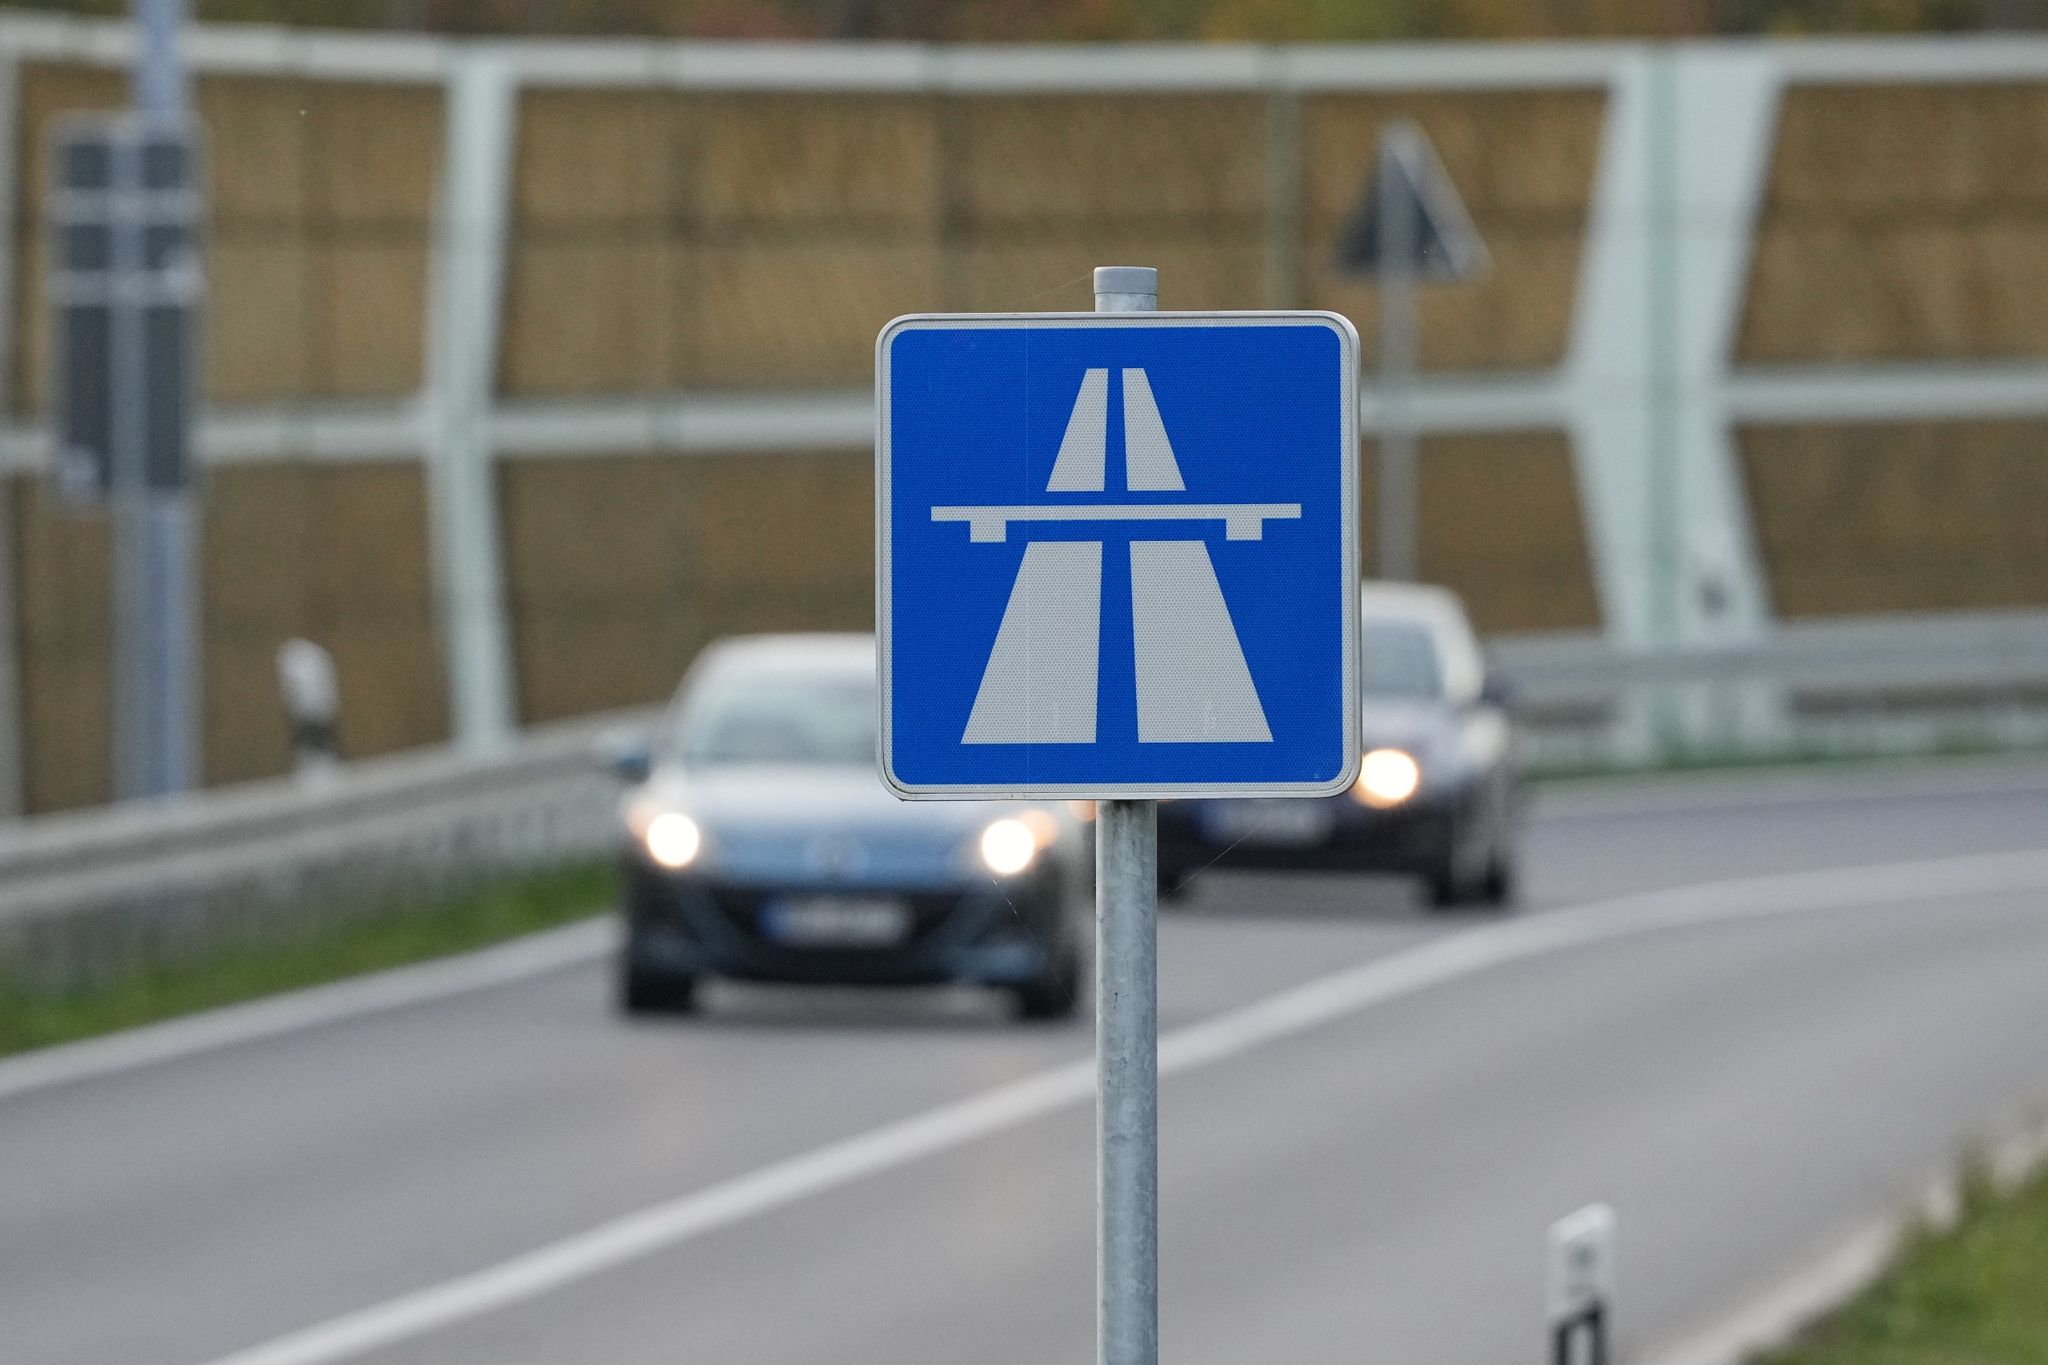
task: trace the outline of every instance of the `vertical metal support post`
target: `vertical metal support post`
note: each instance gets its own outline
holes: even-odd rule
[[[1407,581],[1416,577],[1419,534],[1419,467],[1413,403],[1416,368],[1418,242],[1420,206],[1400,167],[1395,142],[1403,133],[1397,126],[1384,138],[1377,167],[1380,330],[1380,424],[1375,465],[1377,498],[1377,574],[1386,581]]]
[[[1158,1357],[1158,1114],[1156,930],[1157,896],[1157,804],[1143,800],[1098,801],[1096,822],[1098,1131],[1098,1365],[1156,1365]],[[1094,273],[1096,312],[1137,312],[1157,310],[1157,271],[1142,267],[1098,267]]]
[[[115,794],[124,799],[172,795],[191,786],[194,759],[197,593],[192,571],[192,511],[190,494],[185,488],[150,488],[145,462],[146,347],[140,307],[115,308],[113,446],[110,504],[112,538]],[[134,107],[145,119],[167,126],[180,122],[188,105],[187,81],[177,44],[186,20],[186,0],[133,0],[139,43],[131,81]],[[142,264],[141,227],[131,220],[116,231],[117,278],[137,280]]]
[[[436,607],[448,674],[451,721],[455,741],[472,750],[489,750],[504,741],[516,719],[491,425],[498,359],[517,90],[513,71],[494,53],[463,56],[449,77],[443,181],[438,206],[427,344],[427,375],[431,428],[426,470]]]
[[[1680,471],[1679,355],[1678,128],[1677,56],[1673,46],[1664,43],[1653,52],[1648,63],[1645,192],[1645,373],[1647,421],[1645,511],[1650,582],[1647,622],[1652,645],[1669,648],[1683,643],[1681,551],[1683,510]],[[1684,743],[1680,702],[1674,687],[1654,686],[1651,695],[1652,734],[1665,757]]]

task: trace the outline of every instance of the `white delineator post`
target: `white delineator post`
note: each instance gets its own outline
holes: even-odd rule
[[[1550,1230],[1546,1297],[1550,1330],[1550,1365],[1609,1365],[1616,1278],[1616,1215],[1610,1206],[1596,1204],[1586,1207],[1554,1224]]]
[[[1158,1357],[1157,1039],[1156,950],[1157,870],[1156,804],[1148,800],[1099,800],[1096,821],[1098,1132],[1098,1365],[1156,1365]],[[1157,308],[1157,270],[1145,267],[1096,267],[1093,276],[1096,312],[1150,312]]]

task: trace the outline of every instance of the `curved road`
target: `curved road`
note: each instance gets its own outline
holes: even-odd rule
[[[1931,773],[1644,784],[1547,798],[1528,826],[1529,913],[1510,921],[1423,918],[1398,891],[1333,880],[1215,879],[1162,926],[1164,1357],[1173,1362],[1540,1361],[1540,1253],[1548,1222],[1595,1198],[1617,1205],[1624,1235],[1623,1360],[1645,1360],[1731,1314],[1905,1199],[1970,1141],[2033,1119],[2048,1100],[2048,769],[2006,765]],[[249,1010],[251,1038],[142,1063],[130,1054],[170,1034],[0,1067],[0,1314],[8,1365],[649,1364],[893,1365],[1081,1361],[1092,1355],[1092,1113],[1086,1026],[1017,1029],[972,995],[850,996],[725,988],[706,1019],[629,1025],[609,1016],[595,933],[574,930],[548,948],[562,964],[368,1009],[306,1005],[296,1027],[269,1032]],[[427,975],[447,982],[493,969],[467,962]]]

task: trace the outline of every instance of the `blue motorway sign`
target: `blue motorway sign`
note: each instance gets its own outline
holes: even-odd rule
[[[1347,320],[1330,313],[1108,313],[903,317],[883,329],[877,353],[877,601],[883,778],[901,796],[919,798],[1336,793],[1351,784],[1358,762],[1357,337]]]

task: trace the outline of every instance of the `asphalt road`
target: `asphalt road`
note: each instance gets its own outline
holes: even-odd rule
[[[1613,1202],[1622,1217],[1624,1359],[1641,1360],[1720,1319],[1902,1200],[1971,1140],[2033,1117],[2048,1100],[2048,769],[2016,767],[1924,775],[1661,784],[1556,797],[1529,823],[1527,913],[1514,921],[1424,918],[1398,889],[1336,880],[1215,879],[1162,926],[1162,1024],[1173,1060],[1163,1088],[1163,1356],[1177,1365],[1258,1361],[1538,1362],[1541,1252],[1547,1223],[1589,1200]],[[1081,1075],[1087,1027],[1017,1028],[982,998],[947,991],[860,996],[723,988],[705,1019],[628,1025],[609,1014],[604,972],[590,963],[0,1098],[0,1358],[13,1365],[310,1365],[314,1362],[881,1365],[1082,1361],[1092,1358],[1092,1114]]]

